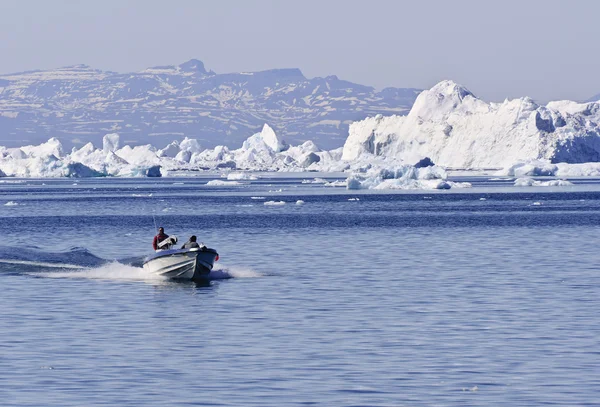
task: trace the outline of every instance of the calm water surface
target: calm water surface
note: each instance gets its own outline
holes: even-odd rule
[[[119,180],[30,180],[0,183],[0,218],[4,235],[0,250],[0,405],[5,406],[476,406],[600,406],[600,270],[598,250],[600,215],[600,188],[593,182],[565,188],[506,188],[503,183],[475,178],[474,188],[461,192],[379,193],[348,191],[288,178],[263,179],[239,186],[207,187],[203,178]],[[192,234],[221,253],[210,284],[176,283],[148,277],[138,265],[150,250],[156,223],[184,241]],[[264,205],[265,201],[285,201],[285,205]]]

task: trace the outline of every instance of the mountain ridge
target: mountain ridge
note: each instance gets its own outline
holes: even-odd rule
[[[283,68],[254,72],[217,73],[206,69],[203,61],[192,59],[178,65],[156,66],[137,72],[122,73],[98,70],[83,64],[69,66],[48,70],[37,70],[0,75],[0,143],[9,146],[23,145],[23,142],[36,143],[55,136],[68,145],[81,145],[90,141],[98,143],[105,134],[117,132],[130,144],[160,143],[155,138],[196,138],[206,147],[240,145],[250,135],[260,130],[268,122],[284,139],[296,144],[310,140],[325,148],[341,147],[347,136],[349,123],[377,114],[405,114],[421,90],[412,88],[386,88],[378,92],[372,87],[343,80],[334,75],[307,79],[299,68]]]

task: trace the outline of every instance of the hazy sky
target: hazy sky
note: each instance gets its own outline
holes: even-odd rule
[[[600,92],[600,23],[600,0],[556,0],[439,0],[160,0],[1,0],[0,5],[0,74],[84,63],[99,69],[122,72],[137,71],[150,66],[176,64],[195,58],[202,60],[207,68],[219,73],[297,67],[309,78],[334,74],[343,79],[380,88],[388,86],[427,88],[444,79],[451,79],[463,85],[485,100],[500,100],[528,95],[541,102],[556,99],[586,99]]]

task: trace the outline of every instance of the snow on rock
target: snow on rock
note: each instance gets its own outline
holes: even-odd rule
[[[532,99],[526,97],[499,103],[487,103],[477,98],[465,88],[451,81],[442,81],[429,90],[423,91],[417,98],[408,116],[385,116],[378,115],[350,125],[349,136],[343,148],[342,160],[355,161],[366,155],[389,157],[399,161],[414,161],[428,156],[438,165],[457,168],[493,168],[504,167],[520,160],[545,159],[554,162],[580,163],[600,160],[600,103],[551,102],[546,106],[537,105]]]

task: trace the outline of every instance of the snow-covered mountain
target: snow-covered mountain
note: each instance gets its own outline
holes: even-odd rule
[[[277,69],[259,72],[220,74],[206,70],[202,61],[191,60],[178,66],[153,67],[140,72],[125,74],[101,71],[82,65],[49,70],[0,75],[0,144],[11,147],[39,143],[53,137],[60,139],[66,146],[84,144],[89,141],[99,144],[106,133],[118,132],[124,140],[133,145],[150,143],[157,146],[177,138],[195,138],[206,147],[221,145],[236,147],[267,123],[289,142],[297,144],[310,139],[324,148],[340,147],[346,138],[349,123],[376,114],[403,114],[409,109],[419,92],[415,89],[386,88],[379,92],[370,87],[341,80],[334,76],[308,79],[297,69]]]
[[[447,167],[470,168],[490,168],[505,167],[519,161],[538,160],[547,160],[553,163],[579,163],[600,161],[600,102],[580,103],[569,101],[555,101],[541,107],[528,97],[496,103],[487,103],[477,98],[465,88],[451,81],[442,81],[429,90],[423,91],[418,97],[407,116],[375,116],[350,124],[349,135],[343,148],[342,159],[346,161],[368,160],[373,156],[384,157],[400,161],[414,161],[427,156],[437,164]]]

